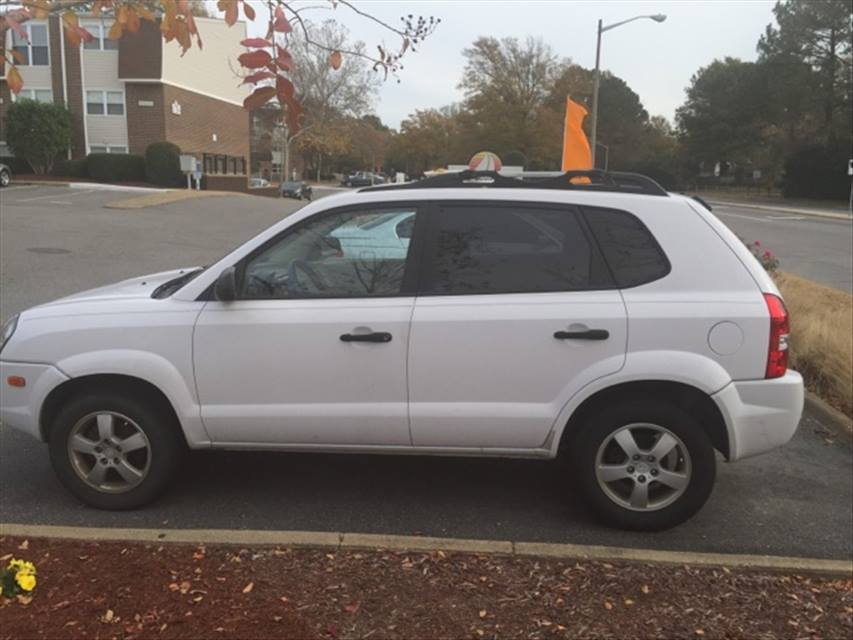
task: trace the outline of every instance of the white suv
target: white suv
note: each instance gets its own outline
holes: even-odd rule
[[[210,266],[146,276],[78,294],[24,311],[5,326],[0,361],[0,420],[48,443],[53,466],[65,486],[82,501],[104,509],[131,509],[152,500],[169,485],[184,450],[206,448],[551,458],[564,455],[586,501],[606,522],[631,529],[662,529],[684,521],[701,507],[713,489],[717,450],[731,462],[786,444],[796,430],[803,404],[802,377],[787,368],[788,318],[776,286],[738,238],[706,208],[639,175],[587,172],[581,185],[570,174],[534,182],[476,174],[447,175],[413,184],[376,187],[325,198],[282,220]]]

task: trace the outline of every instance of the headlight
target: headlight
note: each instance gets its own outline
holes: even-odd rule
[[[0,335],[0,352],[1,352],[10,338],[11,338],[15,331],[17,326],[19,315],[16,314],[7,320],[2,329],[2,335]]]

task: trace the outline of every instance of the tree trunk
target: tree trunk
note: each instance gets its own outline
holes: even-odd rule
[[[833,123],[834,119],[834,112],[836,72],[836,29],[830,29],[829,57],[827,64],[827,84],[824,109],[825,111],[825,123],[827,138],[828,143],[834,142],[835,135]]]
[[[318,184],[321,180],[322,157],[322,152],[318,152],[317,165],[317,174],[316,172],[317,179],[316,177]]]

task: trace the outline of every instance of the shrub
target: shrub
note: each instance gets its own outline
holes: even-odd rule
[[[77,160],[64,160],[60,161],[55,165],[53,173],[58,176],[76,178],[84,178],[88,176],[87,169],[87,160],[84,158]]]
[[[141,156],[133,154],[120,154],[92,153],[87,156],[86,163],[86,169],[89,177],[104,182],[137,181],[145,181],[146,171],[145,159]]]
[[[4,156],[0,158],[0,162],[7,165],[10,169],[13,175],[26,174],[34,173],[33,169],[29,162],[26,159],[12,156],[13,157],[9,157]]]
[[[71,123],[70,114],[67,108],[59,104],[38,102],[22,98],[8,105],[5,122],[6,129],[5,136],[8,145],[16,156],[27,160],[36,174],[45,174],[50,172],[58,156],[69,148],[71,141]]]
[[[788,198],[805,198],[847,200],[850,188],[850,178],[847,174],[847,164],[849,157],[849,146],[842,144],[834,145],[815,145],[801,149],[787,157],[785,161],[782,188],[783,195]]]
[[[180,186],[183,181],[183,175],[180,169],[180,149],[177,145],[167,142],[157,142],[148,146],[145,155],[145,174],[148,181],[161,186],[172,187]]]
[[[779,267],[779,259],[768,249],[762,247],[759,241],[755,241],[752,243],[745,243],[753,255],[768,272],[773,272]]]

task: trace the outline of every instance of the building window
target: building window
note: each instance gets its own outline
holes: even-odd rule
[[[91,90],[86,92],[86,110],[88,115],[99,115],[122,116],[125,112],[123,91],[116,91]]]
[[[80,25],[95,37],[91,42],[84,42],[82,47],[86,50],[103,51],[118,50],[118,42],[109,38],[108,36],[112,23],[106,23],[103,21],[84,21]]]
[[[53,103],[53,93],[51,89],[28,88],[24,87],[18,95],[12,94],[12,99],[14,100],[27,99],[34,100],[38,102],[49,103]]]
[[[18,63],[24,66],[49,66],[48,29],[46,23],[28,22],[19,26],[26,32],[28,37],[24,38],[14,31],[10,30],[12,34],[12,49],[20,55]]]
[[[121,145],[89,145],[89,153],[127,154],[127,146]]]

